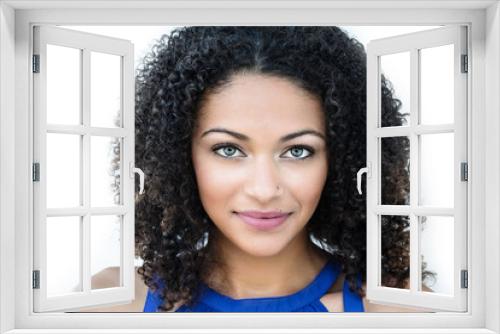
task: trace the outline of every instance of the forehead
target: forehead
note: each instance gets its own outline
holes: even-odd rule
[[[304,126],[322,130],[324,126],[324,117],[320,100],[288,79],[258,74],[240,74],[233,77],[229,84],[220,89],[217,93],[207,94],[201,107],[198,121],[200,127],[217,126],[225,125],[253,131],[258,130],[262,131],[272,129],[276,132],[279,128],[296,130],[297,127]]]

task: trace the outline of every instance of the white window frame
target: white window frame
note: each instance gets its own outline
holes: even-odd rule
[[[33,143],[34,161],[39,163],[39,181],[33,184],[33,202],[34,214],[33,219],[34,243],[33,269],[39,271],[39,287],[34,290],[34,312],[68,310],[91,306],[133,301],[135,293],[134,276],[134,218],[135,214],[134,191],[134,145],[135,141],[134,116],[134,82],[133,45],[130,41],[87,33],[57,27],[43,26],[35,26],[34,51],[39,57],[38,73],[33,76],[34,109],[33,113],[34,139]],[[81,106],[82,124],[75,126],[47,124],[47,48],[49,44],[73,48],[80,51],[81,67],[82,102]],[[47,279],[47,218],[59,216],[78,217],[80,226],[79,240],[82,245],[81,254],[80,293],[63,296],[48,296]],[[80,176],[82,184],[82,200],[76,208],[47,208],[47,181],[47,141],[46,137],[48,133],[80,135],[82,138]],[[113,55],[119,59],[120,91],[120,127],[110,128],[92,126],[90,104],[91,79],[91,52]],[[99,215],[112,215],[119,217],[120,232],[119,286],[95,290],[91,290],[91,218]],[[115,206],[91,208],[90,176],[91,138],[99,137],[120,138],[120,204]]]
[[[460,25],[450,25],[429,30],[372,40],[367,44],[367,161],[368,171],[367,178],[367,298],[376,302],[398,305],[428,308],[439,311],[444,310],[463,312],[467,310],[467,302],[468,288],[461,288],[462,270],[467,270],[467,249],[466,245],[467,217],[467,181],[461,179],[460,167],[463,162],[467,163],[467,82],[470,71],[463,71],[462,55],[467,55],[467,27]],[[422,114],[419,95],[421,83],[419,78],[422,73],[420,50],[451,44],[453,48],[453,79],[453,121],[449,124],[421,124],[419,120]],[[453,229],[452,256],[446,260],[453,262],[451,281],[453,289],[451,294],[421,291],[422,279],[420,217],[444,216],[452,219]],[[421,148],[420,139],[423,135],[436,134],[453,134],[453,152],[452,171],[453,183],[453,203],[450,208],[439,205],[422,205],[419,200],[421,176]],[[409,289],[403,289],[381,286],[381,262],[382,254],[381,243],[382,237],[381,216],[401,215],[409,218],[410,250],[410,284]],[[382,126],[381,91],[380,87],[382,70],[381,60],[382,56],[398,54],[403,52],[409,55],[409,67],[410,95],[409,108],[410,118],[408,126]],[[408,138],[410,153],[409,166],[410,201],[407,205],[392,205],[382,203],[382,143],[383,138]]]
[[[49,327],[51,332],[78,333],[111,333],[126,328],[128,333],[147,333],[146,328],[157,328],[169,333],[180,332],[179,328],[191,328],[193,332],[262,332],[327,333],[354,332],[361,329],[366,333],[394,333],[500,333],[500,260],[500,207],[500,116],[500,6],[497,1],[418,1],[414,0],[380,1],[355,0],[347,1],[307,1],[285,2],[275,0],[261,1],[131,1],[40,1],[5,0],[0,2],[0,260],[0,333],[46,333]],[[469,99],[468,130],[469,182],[468,233],[469,269],[468,312],[459,314],[446,312],[433,314],[391,313],[257,314],[214,314],[72,313],[32,313],[31,264],[32,230],[31,175],[32,105],[31,46],[31,26],[35,24],[198,25],[392,25],[431,25],[467,23],[471,27],[470,53],[471,85],[468,94]]]

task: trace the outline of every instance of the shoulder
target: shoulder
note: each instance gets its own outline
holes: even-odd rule
[[[342,286],[344,280],[345,274],[341,272],[335,282],[327,293],[321,298],[320,297],[320,302],[327,308],[328,312],[343,312]]]
[[[328,312],[344,312],[342,290],[345,277],[345,273],[341,273],[336,281],[329,291],[319,301],[327,308]],[[414,308],[398,306],[393,306],[381,304],[374,303],[370,301],[365,297],[363,297],[363,305],[365,312],[407,312],[411,313],[416,312],[429,312],[429,310],[421,308]],[[363,288],[366,292],[366,283],[363,283]]]

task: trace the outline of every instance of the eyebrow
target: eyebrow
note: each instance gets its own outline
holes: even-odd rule
[[[326,141],[325,136],[319,132],[311,129],[304,129],[299,131],[288,134],[278,140],[282,143],[293,139],[297,137],[309,134],[314,135],[321,138]],[[215,128],[205,131],[201,136],[202,138],[210,133],[225,133],[230,135],[236,138],[241,140],[248,141],[249,137],[243,134],[223,128]]]

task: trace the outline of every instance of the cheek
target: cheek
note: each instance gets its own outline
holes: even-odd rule
[[[229,171],[228,168],[221,167],[221,164],[216,161],[217,159],[204,158],[203,156],[198,156],[199,160],[194,162],[196,178],[200,198],[205,210],[210,216],[214,217],[218,215],[227,213],[226,211],[230,210],[228,201],[236,193],[239,188],[239,183],[241,180],[241,176],[237,169],[231,168]]]
[[[327,164],[326,159],[319,159],[309,166],[302,168],[290,168],[286,171],[287,177],[283,180],[294,197],[304,206],[303,209],[313,211],[319,201],[326,180],[328,168]]]

